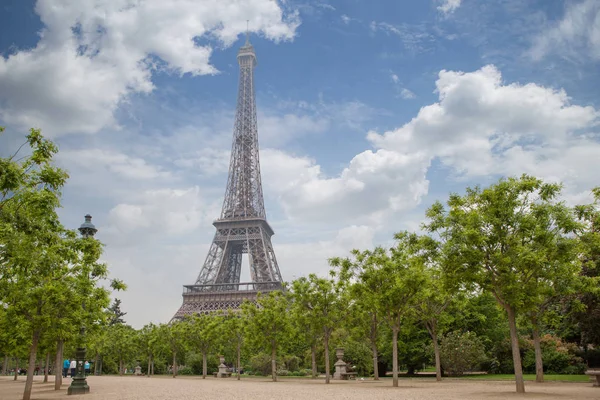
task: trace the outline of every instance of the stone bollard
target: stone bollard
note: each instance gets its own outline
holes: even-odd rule
[[[344,349],[342,348],[337,348],[336,351],[336,356],[338,359],[335,364],[335,371],[333,379],[338,380],[342,380],[346,378],[345,376],[346,372],[346,366],[347,364],[342,360],[344,353]]]

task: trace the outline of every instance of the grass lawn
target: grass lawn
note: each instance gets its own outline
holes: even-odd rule
[[[562,375],[544,374],[544,380],[547,381],[577,382],[589,382],[590,378],[586,375]],[[455,378],[457,379],[463,379],[486,380],[515,380],[514,375],[510,374],[482,374],[478,375],[467,375],[460,377]],[[535,374],[524,374],[524,379],[527,381],[535,381]]]

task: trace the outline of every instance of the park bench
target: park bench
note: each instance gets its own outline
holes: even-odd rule
[[[598,387],[600,387],[600,370],[588,370],[584,373],[586,374],[590,376],[590,377],[595,376],[596,380],[596,384],[595,382],[593,386]]]
[[[341,373],[342,380],[356,379],[357,373],[358,372],[345,372]]]

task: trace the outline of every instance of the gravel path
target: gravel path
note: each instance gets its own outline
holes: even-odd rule
[[[175,379],[168,377],[144,377],[92,376],[87,379],[92,392],[85,396],[86,400],[155,400],[176,399],[180,400],[193,399],[254,399],[315,400],[319,399],[368,400],[400,399],[405,400],[435,400],[439,399],[458,400],[486,400],[522,398],[535,399],[555,399],[600,400],[600,388],[592,387],[592,383],[569,383],[549,382],[542,384],[530,382],[526,383],[526,396],[518,395],[514,392],[515,386],[513,382],[490,381],[468,381],[447,379],[440,383],[422,379],[400,379],[400,388],[392,388],[391,378],[377,382],[370,380],[360,381],[334,381],[329,385],[325,385],[323,380],[297,379],[284,378],[275,384],[267,379],[247,378],[240,381],[229,378],[225,379],[188,377],[179,377]],[[64,379],[62,391],[54,391],[53,376],[50,383],[42,384],[43,376],[35,376],[32,399],[40,400],[53,399],[74,399],[66,394],[66,390],[70,383],[70,378]],[[24,386],[24,376],[15,382],[9,377],[0,377],[0,400],[14,400],[21,399]]]

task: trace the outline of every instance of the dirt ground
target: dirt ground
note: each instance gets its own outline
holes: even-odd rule
[[[324,380],[298,379],[282,378],[277,384],[265,379],[249,378],[238,381],[233,378],[218,379],[211,377],[204,380],[197,377],[156,377],[150,378],[144,377],[92,376],[87,378],[92,391],[85,396],[86,400],[106,400],[223,399],[306,399],[310,400],[325,399],[338,399],[349,400],[354,399],[381,400],[385,399],[422,400],[446,399],[450,400],[541,399],[555,399],[600,400],[600,388],[592,387],[592,383],[549,382],[541,384],[526,382],[526,395],[516,395],[514,382],[494,381],[472,381],[447,379],[440,383],[425,379],[401,379],[398,388],[393,388],[391,378],[380,381],[367,380],[349,381],[334,381],[329,385],[325,385]],[[52,375],[49,383],[42,383],[43,376],[35,376],[32,399],[40,400],[53,399],[74,399],[66,394],[71,378],[63,379],[62,390],[55,392]],[[10,377],[0,377],[0,400],[16,400],[22,398],[25,378],[21,376],[16,382]]]

